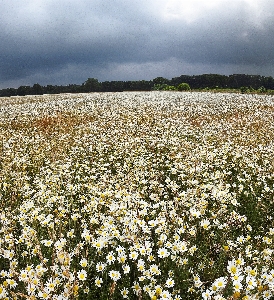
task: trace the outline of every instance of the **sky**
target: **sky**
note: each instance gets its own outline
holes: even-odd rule
[[[0,0],[0,88],[17,87],[21,85],[46,84],[56,85],[81,84],[88,78],[96,78],[100,81],[125,80],[151,80],[157,77],[173,78],[181,75],[216,74],[250,74],[274,77],[274,9],[273,0],[72,0]]]

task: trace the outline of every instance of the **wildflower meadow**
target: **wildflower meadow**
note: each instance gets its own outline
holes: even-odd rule
[[[0,299],[52,299],[57,300],[78,299],[114,300],[119,299],[153,300],[204,299],[274,299],[274,263],[273,259],[274,211],[274,96],[264,95],[197,92],[154,91],[150,92],[131,92],[47,95],[0,98]]]

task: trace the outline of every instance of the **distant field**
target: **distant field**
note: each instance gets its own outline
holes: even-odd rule
[[[274,262],[273,258],[274,210],[274,96],[263,95],[186,92],[156,92],[145,92],[70,94],[0,98],[0,299],[163,299],[274,299]]]

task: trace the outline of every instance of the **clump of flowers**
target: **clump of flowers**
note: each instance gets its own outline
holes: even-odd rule
[[[0,104],[1,146],[0,163],[0,299],[207,299],[272,299],[274,291],[273,237],[274,233],[274,187],[273,140],[274,98],[266,95],[156,92],[105,93],[50,95],[3,98]]]

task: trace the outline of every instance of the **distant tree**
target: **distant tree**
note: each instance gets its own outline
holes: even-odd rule
[[[267,91],[267,90],[264,86],[260,86],[262,87],[259,87],[257,91],[260,93],[266,93]]]
[[[241,89],[240,90],[242,94],[247,93],[251,92],[250,91],[248,87],[247,86],[243,86],[239,88]]]
[[[176,89],[176,87],[171,85],[163,85],[163,86],[162,90],[167,91],[177,90]]]
[[[172,78],[170,84],[176,86],[178,86],[180,83],[185,82],[191,85],[192,87],[194,80],[195,82],[195,78],[194,76],[184,75],[179,76],[181,77],[176,77]]]
[[[168,85],[163,89],[167,91],[173,91],[178,89],[174,86],[172,85]]]
[[[243,94],[247,92],[251,93],[255,92],[262,93],[273,93],[274,89],[274,80],[272,76],[268,77],[257,75],[235,74],[229,76],[216,74],[205,74],[201,75],[183,75],[173,78],[170,80],[163,77],[156,77],[155,79],[148,81],[144,80],[136,81],[110,81],[100,82],[94,78],[88,78],[82,85],[71,84],[64,86],[52,85],[42,86],[37,83],[32,86],[21,86],[18,88],[8,88],[0,90],[0,97],[21,95],[20,96],[26,95],[47,93],[48,94],[71,93],[86,92],[97,92],[101,91],[106,92],[131,91],[167,90],[190,90],[190,88],[195,89],[209,90],[214,89],[240,89]]]
[[[189,91],[190,89],[190,87],[188,83],[182,83],[178,85],[177,88],[179,91]]]
[[[152,90],[160,90],[158,91],[163,90],[167,90],[168,86],[167,84],[154,84],[154,87],[153,85]]]
[[[125,90],[130,90],[130,84],[129,82],[119,81],[105,81],[101,83],[101,91],[106,92],[120,92]]]
[[[99,83],[98,79],[93,78],[89,78],[82,84],[83,92],[97,92],[101,91],[102,87],[100,81]]]
[[[55,92],[55,87],[52,85],[47,85],[45,88],[45,93],[48,94],[54,94]]]
[[[102,91],[105,92],[110,92],[111,90],[111,82],[109,81],[106,81],[102,82]]]
[[[76,93],[81,92],[81,86],[76,84],[70,84],[67,86],[69,93]]]
[[[124,83],[126,82],[122,81],[113,81],[111,82],[112,84],[112,91],[115,92],[122,92],[124,89]]]
[[[135,90],[147,91],[151,90],[152,85],[153,85],[152,81],[140,80],[141,81],[136,81],[136,85]]]
[[[274,79],[270,76],[268,77],[263,77],[263,81],[262,79],[263,83],[262,81],[264,87],[267,89],[274,89]]]
[[[160,84],[154,84],[154,87],[153,85],[152,90],[161,90],[162,85]]]
[[[154,85],[158,84],[162,85],[164,84],[168,84],[166,85],[170,84],[170,80],[167,79],[162,77],[158,77],[154,79],[153,78],[153,83]]]
[[[17,90],[17,95],[20,96],[31,95],[32,93],[32,88],[29,86],[20,86]]]
[[[32,90],[32,94],[37,95],[42,95],[43,93],[43,87],[39,84],[37,83],[33,85]]]
[[[8,89],[4,89],[0,90],[0,97],[8,97],[17,95],[17,89],[13,88],[6,88]]]

